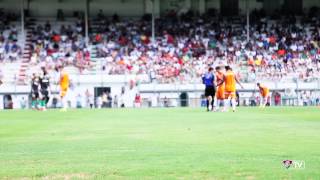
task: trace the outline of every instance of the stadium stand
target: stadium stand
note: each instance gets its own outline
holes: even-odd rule
[[[104,58],[106,65],[109,69],[104,69],[107,74],[137,74],[141,73],[154,74],[160,83],[169,83],[178,80],[184,80],[188,82],[198,80],[204,68],[211,64],[230,64],[238,70],[243,81],[252,82],[258,80],[270,81],[279,80],[289,81],[297,79],[309,81],[319,76],[319,58],[320,54],[318,42],[319,38],[319,21],[312,17],[289,18],[279,15],[277,19],[265,16],[259,16],[259,12],[253,12],[255,20],[250,29],[250,41],[246,44],[245,19],[238,18],[213,19],[205,16],[201,17],[192,16],[190,12],[179,17],[172,13],[157,21],[157,40],[152,44],[150,37],[150,25],[144,20],[130,21],[102,20],[99,25],[99,30],[92,38],[93,42],[97,44],[98,56]]]
[[[7,59],[15,60],[24,53],[19,75],[19,82],[26,82],[26,78],[33,73],[27,72],[29,66],[45,66],[51,69],[60,64],[71,65],[78,68],[81,75],[85,69],[102,72],[109,75],[134,74],[149,74],[152,80],[156,80],[161,83],[198,81],[205,67],[211,64],[217,65],[230,64],[238,71],[242,81],[251,82],[258,80],[301,80],[310,81],[319,75],[319,60],[320,52],[318,43],[319,37],[319,21],[314,17],[288,17],[279,15],[269,16],[264,16],[262,12],[253,11],[251,16],[256,18],[252,20],[250,32],[250,41],[246,44],[245,17],[225,18],[211,18],[207,13],[200,17],[190,12],[178,16],[173,10],[161,18],[157,19],[156,28],[156,39],[152,43],[151,34],[151,26],[146,17],[136,20],[126,20],[115,15],[110,18],[103,18],[104,14],[99,14],[92,22],[89,47],[86,46],[84,36],[84,22],[80,19],[70,19],[64,22],[30,19],[27,23],[27,33],[25,45],[16,42],[17,27],[13,25],[3,33],[8,40],[4,41],[0,49],[5,49]],[[91,64],[91,60],[97,61],[97,57],[101,66]],[[20,47],[25,47],[23,51]]]
[[[5,20],[1,22],[0,51],[0,62],[5,65],[1,69],[4,83],[16,86],[28,86],[32,74],[39,71],[43,67],[47,68],[52,77],[57,77],[57,66],[64,64],[71,77],[79,83],[100,83],[102,87],[104,82],[121,84],[130,82],[143,83],[146,87],[148,83],[159,84],[178,84],[185,85],[194,84],[191,89],[202,89],[196,85],[201,84],[201,76],[208,66],[231,65],[242,82],[253,83],[257,81],[285,83],[293,83],[292,88],[296,82],[316,82],[320,74],[320,50],[319,45],[320,37],[318,8],[310,7],[304,11],[309,13],[293,15],[278,11],[266,14],[263,10],[252,10],[250,16],[249,42],[247,39],[246,17],[243,13],[238,16],[223,16],[223,13],[213,9],[204,12],[200,15],[197,11],[163,10],[155,18],[155,40],[152,39],[152,29],[151,16],[147,14],[140,16],[128,17],[115,14],[111,16],[109,11],[107,16],[101,9],[96,16],[89,16],[89,41],[86,40],[84,16],[80,10],[74,17],[65,17],[66,12],[59,9],[57,17],[30,16],[26,14],[25,21],[25,34],[21,35],[21,24],[14,15],[1,12],[0,16]],[[276,84],[274,88],[280,88]],[[151,91],[146,88],[146,92]]]
[[[68,19],[65,21],[46,20],[40,19],[30,18],[27,23],[27,31],[23,62],[20,71],[20,77],[21,75],[20,83],[24,84],[28,82],[28,78],[42,67],[46,67],[50,72],[60,65],[67,65],[71,74],[82,74],[84,70],[92,70],[94,63],[91,62],[91,50],[85,44],[83,28],[83,23],[78,19]]]
[[[2,75],[3,83],[10,83],[14,82],[17,78],[18,74],[17,67],[19,67],[21,63],[21,59],[23,50],[22,47],[24,46],[23,42],[23,38],[20,32],[21,32],[21,27],[18,21],[17,20],[17,16],[14,14],[5,12],[2,8],[0,11],[0,16],[1,20],[0,25],[0,62],[2,65]]]
[[[0,23],[0,61],[2,61],[6,60],[11,62],[16,61],[18,60],[20,55],[21,55],[21,41],[18,40],[21,38],[19,35],[19,30],[16,24],[16,18],[14,14],[8,14],[0,10],[0,17],[2,20]]]

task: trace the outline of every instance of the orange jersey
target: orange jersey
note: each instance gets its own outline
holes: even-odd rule
[[[225,99],[225,83],[223,83],[219,86],[218,87],[216,94],[217,99],[221,100],[224,99]],[[216,75],[217,82],[218,84],[222,82],[224,78],[224,74],[220,72],[217,72]]]
[[[269,94],[269,89],[268,88],[264,86],[260,86],[260,93],[262,97],[267,97]]]
[[[60,81],[60,87],[63,89],[67,89],[69,86],[69,75],[65,72],[61,72]]]
[[[224,78],[225,82],[225,91],[228,92],[236,92],[236,81],[235,77],[236,78],[234,73],[231,71],[227,71]]]
[[[224,80],[224,74],[221,72],[217,72],[216,75],[217,82],[218,84]],[[224,86],[224,83],[223,84]]]

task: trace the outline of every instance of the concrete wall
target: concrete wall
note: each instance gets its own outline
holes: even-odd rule
[[[98,13],[99,9],[103,10],[105,15],[112,15],[116,13],[119,15],[124,16],[142,16],[145,12],[145,4],[144,0],[92,0],[90,4],[90,16],[95,15]]]
[[[58,1],[60,0],[30,0],[29,4],[26,0],[25,1],[25,9],[29,8],[32,16],[39,17],[56,17],[57,11],[59,9],[63,9],[65,16],[70,17],[72,16],[74,11],[84,11],[85,7],[85,0],[64,0]],[[90,4],[90,11],[92,16],[97,15],[98,11],[102,9],[106,15],[112,15],[116,13],[123,16],[142,16],[145,12],[145,5],[144,0],[92,0]],[[4,8],[8,11],[12,11],[18,13],[20,13],[21,4],[21,0],[0,0],[0,8]]]
[[[149,0],[145,0],[144,2],[145,6],[144,9],[145,7],[145,13],[147,14],[151,14],[153,12],[153,8],[154,8],[154,12],[157,17],[160,16],[160,0]],[[153,1],[154,1],[154,5],[153,2]]]
[[[90,9],[91,15],[96,15],[101,8],[106,15],[112,15],[116,13],[122,16],[131,16],[135,17],[143,15],[145,13],[152,13],[152,3],[149,2],[152,0],[90,0]],[[72,16],[74,11],[84,11],[85,5],[85,0],[30,0],[28,5],[27,0],[25,0],[25,8],[29,7],[30,9],[31,15],[41,17],[55,17],[58,9],[63,9],[66,16]],[[218,10],[220,9],[220,0],[155,0],[155,11],[156,15],[163,13],[168,9],[173,9],[184,12],[190,9],[197,11],[208,10],[206,9],[214,8]],[[5,9],[9,11],[13,11],[20,15],[21,0],[0,0],[0,7]],[[313,6],[320,6],[320,0],[303,0],[303,8],[308,9]],[[263,8],[263,3],[256,0],[249,0],[251,10],[252,9],[258,9]],[[246,0],[239,0],[239,6],[240,12],[245,12],[246,6]],[[281,6],[283,4],[284,0],[278,0],[278,2]]]
[[[161,0],[160,8],[161,14],[165,13],[166,10],[175,10],[179,12],[186,12],[191,9],[192,4],[191,0]]]
[[[309,8],[314,6],[319,7],[320,7],[320,0],[304,0],[303,3],[303,8],[305,9],[309,9]]]
[[[248,4],[250,9],[252,10],[253,9],[262,9],[263,7],[263,3],[261,2],[257,2],[257,0],[248,0]],[[246,14],[246,0],[239,0],[239,5],[240,13],[244,14],[245,12]]]
[[[6,10],[4,11],[11,12],[15,12],[16,14],[20,14],[21,4],[21,0],[1,0],[0,3],[0,8],[2,8]]]
[[[221,5],[220,1],[222,0],[207,0],[206,3],[206,9],[210,9],[213,8],[218,10],[219,12],[220,10],[220,3]],[[255,9],[261,9],[263,7],[263,3],[259,2],[258,2],[255,0],[249,0],[249,4],[251,9],[257,8]],[[246,10],[246,0],[239,0],[239,9],[241,13],[244,13]]]
[[[182,92],[187,92],[189,99],[189,107],[200,107],[200,98],[204,91],[204,86],[201,84],[186,84],[182,85],[168,84],[143,84],[130,90],[129,91],[128,84],[124,83],[108,83],[106,82],[102,84],[98,83],[90,83],[86,83],[76,84],[74,90],[70,89],[67,97],[68,101],[72,101],[71,106],[75,108],[76,97],[79,93],[82,97],[82,105],[85,105],[85,99],[84,99],[86,90],[89,90],[91,94],[94,94],[94,87],[111,87],[111,96],[114,97],[115,95],[120,96],[121,88],[124,87],[126,88],[125,101],[126,107],[133,107],[133,103],[134,97],[137,92],[140,92],[142,98],[150,100],[153,107],[162,106],[158,99],[166,97],[171,99],[171,105],[175,106],[179,105],[179,97]],[[309,83],[282,83],[264,82],[263,84],[267,86],[272,90],[284,90],[291,89],[291,93],[292,92],[297,89],[301,91],[310,90],[320,92],[320,80],[319,82]],[[19,87],[7,86],[4,88],[0,88],[0,110],[3,109],[3,95],[8,94],[12,95],[13,100],[14,104],[14,109],[20,109],[20,101],[23,96],[26,100],[30,92],[30,87]],[[238,88],[240,92],[240,96],[242,100],[247,99],[252,95],[252,91],[257,93],[256,83],[244,83],[244,89]],[[58,96],[56,94],[51,96]]]
[[[140,16],[144,14],[144,0],[120,0],[116,1],[112,0],[94,0],[90,2],[90,16],[96,16],[100,9],[102,9],[105,15],[110,16],[116,13],[122,16]],[[74,11],[84,11],[85,5],[85,0],[65,0],[60,3],[57,1],[32,0],[30,4],[30,8],[33,16],[55,17],[58,9],[63,9],[66,16],[72,16]]]
[[[49,1],[45,0],[32,0],[29,5],[30,11],[31,16],[38,17],[56,17],[58,8],[59,9],[63,9],[65,16],[70,17],[72,16],[74,11],[84,11],[85,7],[85,1],[83,0],[67,0],[59,2],[58,0],[53,0]]]
[[[211,9],[211,8],[219,10],[220,8],[220,0],[207,0],[206,3],[206,9]]]

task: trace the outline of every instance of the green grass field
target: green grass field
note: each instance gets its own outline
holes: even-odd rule
[[[51,111],[45,112],[23,111],[0,111],[0,179],[166,179],[267,179],[320,179],[320,108],[269,108],[265,109],[251,108],[241,108],[235,113],[208,113],[201,109],[125,109],[103,110],[71,110],[67,112]],[[305,169],[284,168],[281,163],[285,159],[305,161]]]

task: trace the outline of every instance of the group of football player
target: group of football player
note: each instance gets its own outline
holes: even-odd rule
[[[207,111],[218,111],[219,107],[223,106],[222,111],[228,111],[228,109],[231,105],[234,113],[236,110],[236,97],[237,99],[236,92],[237,92],[236,87],[237,82],[242,89],[243,87],[236,75],[230,66],[225,66],[223,69],[220,65],[215,68],[215,73],[213,67],[209,67],[208,71],[202,77],[203,84],[205,85],[205,96],[207,100]],[[257,83],[258,88],[260,93],[262,97],[262,102],[260,103],[260,107],[265,107],[268,101],[269,96],[269,88],[268,88],[260,83]],[[215,100],[217,101],[215,105]]]
[[[32,75],[31,82],[31,96],[32,100],[31,105],[32,109],[45,110],[46,110],[48,102],[50,98],[49,96],[50,94],[50,78],[48,73],[46,69],[44,68],[42,68],[40,74],[35,73]]]

